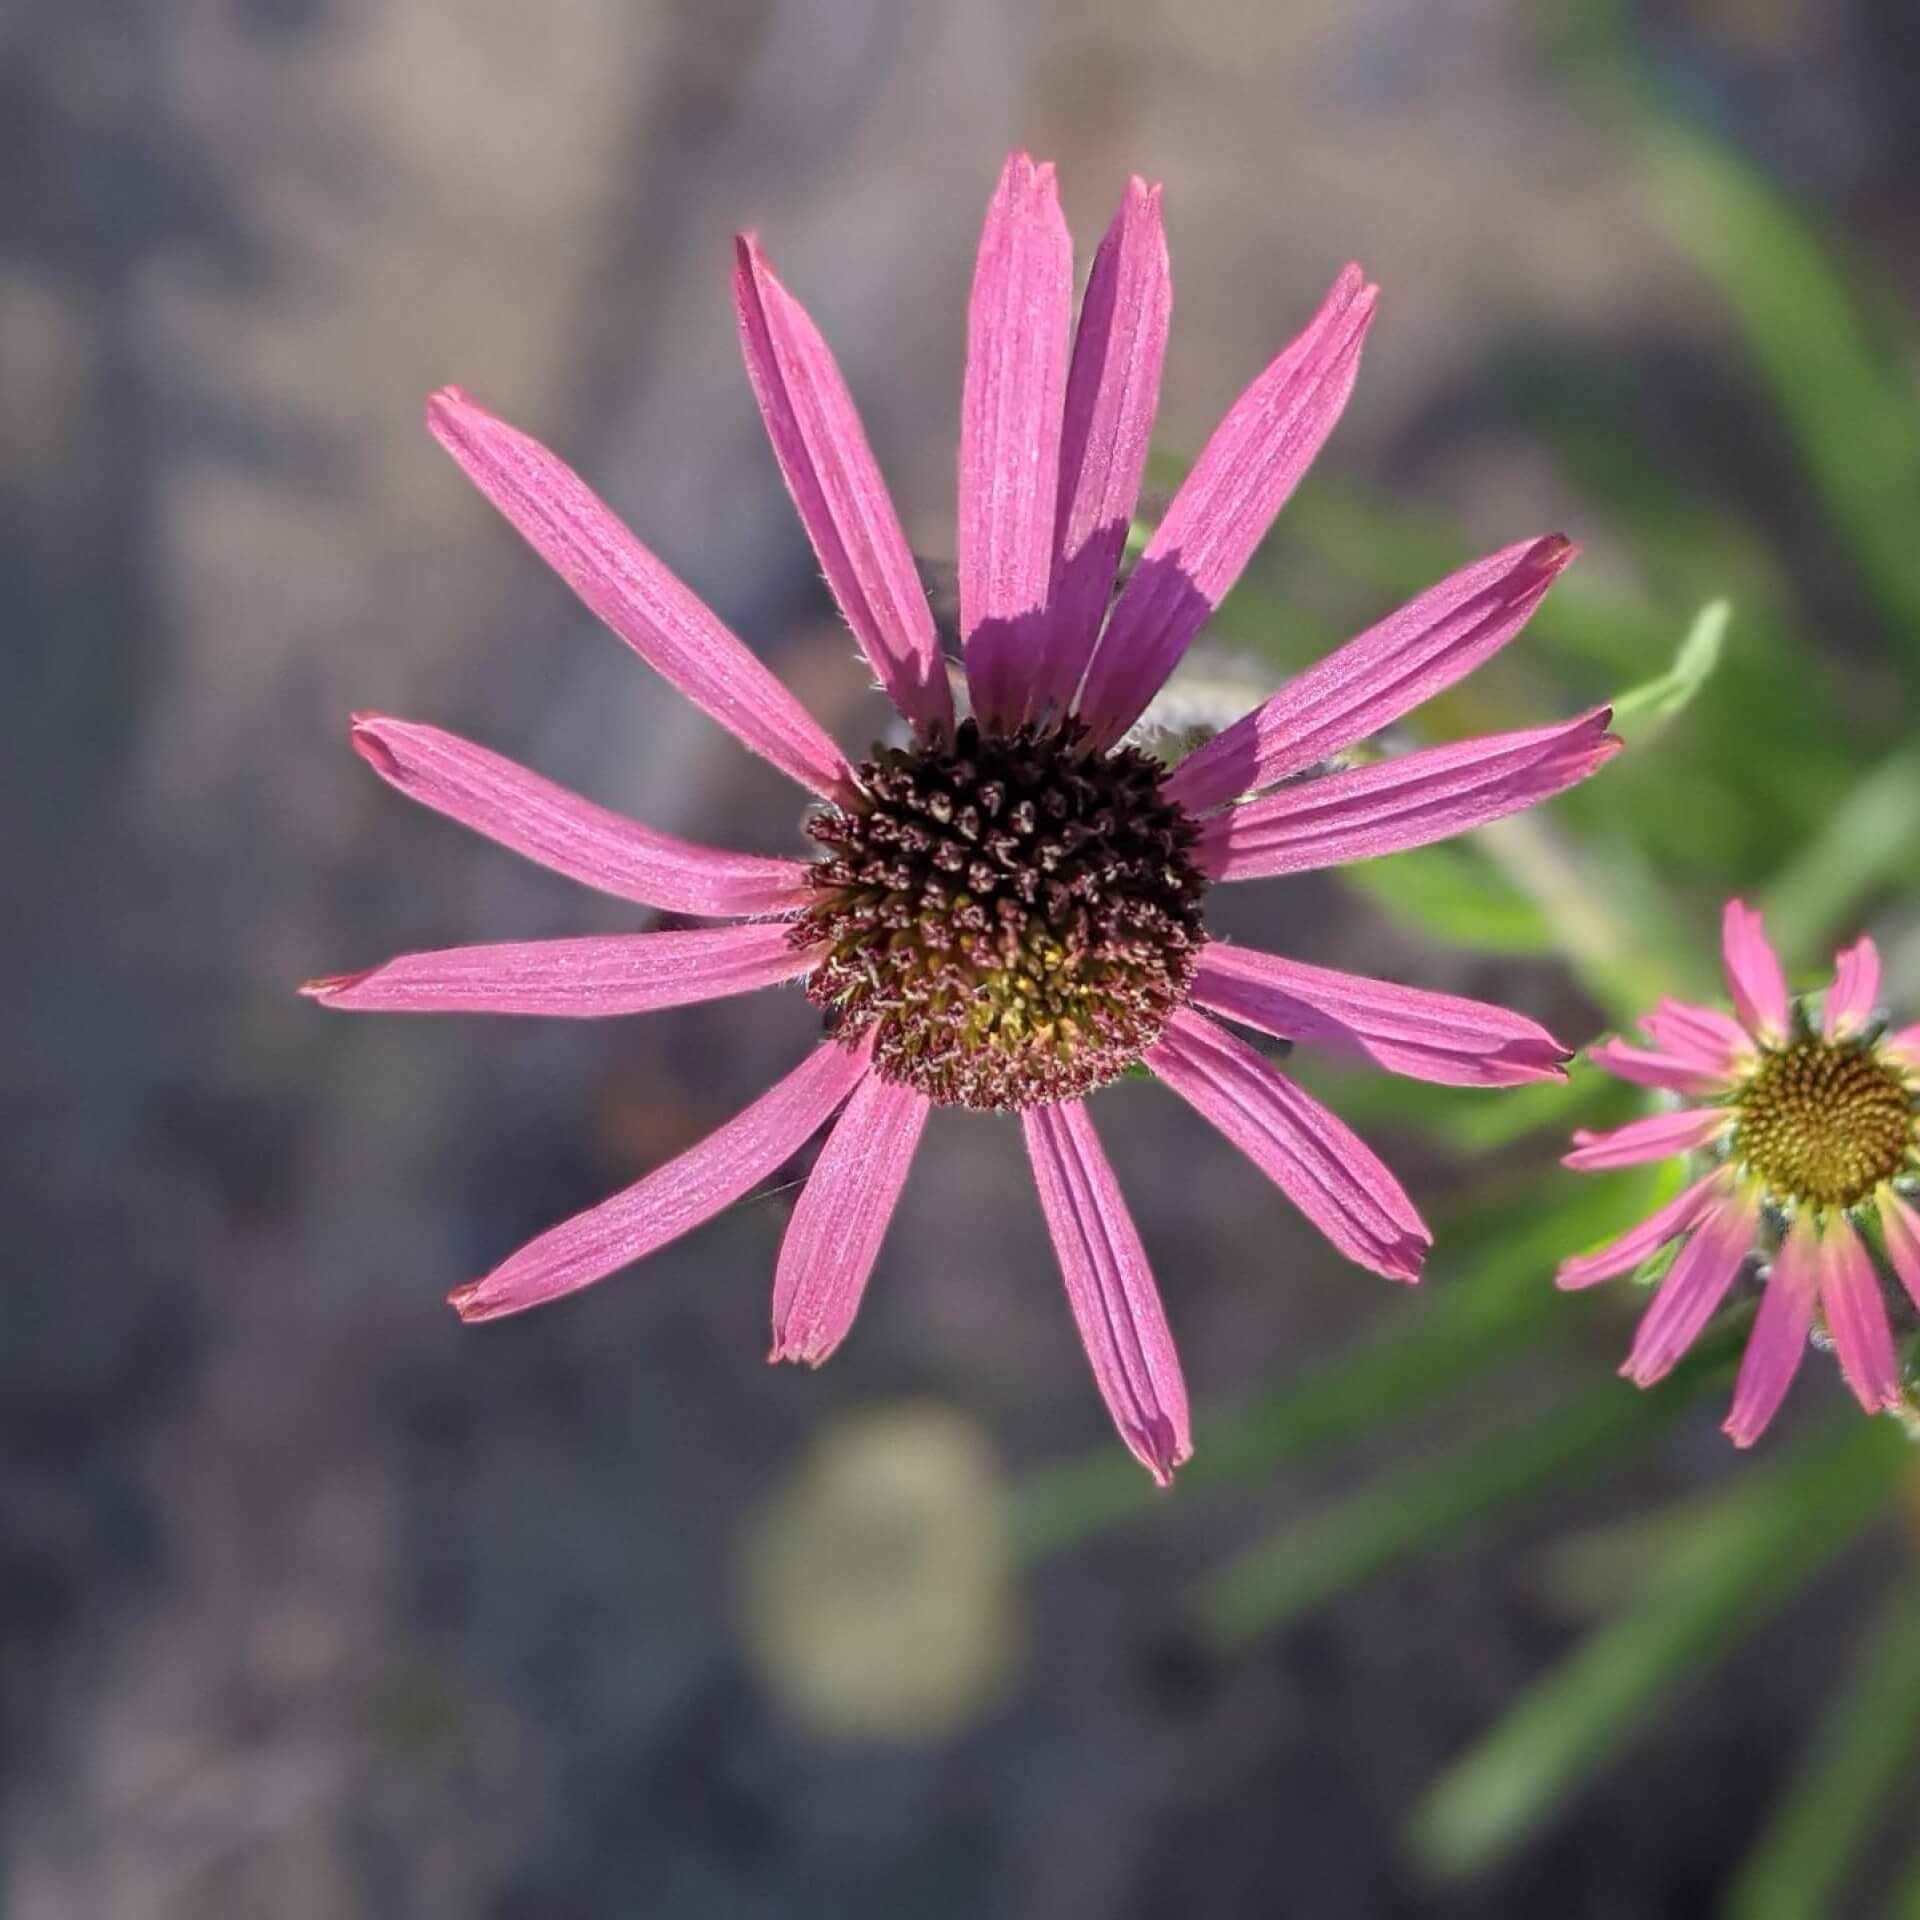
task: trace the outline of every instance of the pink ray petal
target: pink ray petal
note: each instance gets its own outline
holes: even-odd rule
[[[602,621],[677,689],[749,747],[800,783],[829,800],[844,797],[851,785],[851,771],[836,745],[763,663],[631,533],[575,473],[543,446],[487,412],[455,387],[436,392],[428,406],[429,428],[479,489]]]
[[[839,1346],[851,1328],[930,1111],[930,1101],[913,1090],[869,1075],[854,1091],[830,1135],[799,1198],[781,1248],[773,1293],[771,1361],[793,1360],[817,1367]]]
[[[1639,1323],[1631,1353],[1621,1372],[1641,1387],[1649,1387],[1670,1372],[1699,1336],[1731,1286],[1752,1243],[1759,1217],[1757,1201],[1737,1192],[1721,1200],[1697,1224]]]
[[[1638,1047],[1616,1037],[1589,1049],[1589,1059],[1597,1066],[1623,1081],[1695,1096],[1711,1096],[1726,1092],[1730,1075],[1702,1065],[1691,1055],[1684,1057]]]
[[[1889,1033],[1881,1043],[1881,1052],[1892,1056],[1910,1071],[1920,1073],[1920,1022]]]
[[[1073,1313],[1099,1389],[1122,1439],[1159,1485],[1170,1485],[1174,1469],[1192,1454],[1188,1402],[1176,1350],[1141,1242],[1083,1104],[1073,1102],[1027,1109],[1021,1116],[1030,1160]]]
[[[1900,1398],[1900,1375],[1885,1305],[1870,1256],[1857,1231],[1843,1215],[1830,1216],[1821,1229],[1819,1290],[1821,1307],[1844,1379],[1865,1410],[1873,1414],[1896,1405]]]
[[[1661,1113],[1638,1119],[1605,1133],[1580,1130],[1574,1134],[1575,1150],[1564,1157],[1563,1164],[1577,1170],[1600,1170],[1648,1163],[1704,1147],[1722,1133],[1736,1117],[1730,1109],[1707,1108]]]
[[[1766,938],[1760,913],[1737,899],[1727,901],[1723,917],[1723,947],[1725,971],[1735,1009],[1743,1025],[1756,1039],[1776,1044],[1786,1037],[1789,1021],[1789,998],[1779,958]]]
[[[1563,1261],[1555,1282],[1563,1290],[1577,1290],[1634,1270],[1690,1227],[1729,1190],[1726,1177],[1718,1171],[1703,1178],[1618,1238],[1592,1252]]]
[[[547,1230],[484,1277],[454,1290],[448,1297],[464,1321],[477,1321],[511,1315],[587,1287],[667,1244],[723,1211],[782,1165],[818,1130],[868,1073],[870,1047],[825,1042],[753,1104],[688,1150],[608,1200]]]
[[[1888,1187],[1882,1186],[1877,1196],[1878,1211],[1888,1257],[1895,1274],[1916,1305],[1920,1307],[1920,1215]]]
[[[1642,1022],[1657,1048],[1686,1061],[1721,1080],[1733,1080],[1753,1059],[1755,1048],[1751,1037],[1740,1023],[1725,1012],[1666,999]]]
[[[1876,945],[1870,937],[1864,937],[1836,957],[1836,976],[1825,1001],[1824,1034],[1828,1040],[1839,1039],[1869,1024],[1878,999],[1881,981],[1881,965]]]
[[[1053,556],[1072,291],[1072,244],[1060,209],[1053,168],[1019,152],[1009,157],[986,215],[970,302],[960,436],[957,555],[963,648],[973,707],[983,720],[1002,724],[1022,717],[1040,661]]]
[[[1819,1288],[1819,1257],[1816,1231],[1810,1216],[1803,1214],[1791,1227],[1774,1262],[1746,1348],[1724,1430],[1738,1447],[1750,1447],[1772,1421],[1796,1374],[1807,1345]]]
[[[1519,633],[1577,550],[1565,537],[1554,535],[1512,546],[1460,570],[1339,650],[1294,677],[1268,700],[1195,750],[1170,776],[1165,791],[1191,812],[1201,812],[1298,774],[1376,732],[1473,671]]]
[[[1226,882],[1326,868],[1435,842],[1539,803],[1588,777],[1617,752],[1621,743],[1606,732],[1611,710],[1603,707],[1571,723],[1429,748],[1321,778],[1298,781],[1211,817],[1203,826],[1195,856],[1214,879]]]
[[[616,897],[672,912],[702,916],[731,917],[795,911],[809,899],[803,862],[718,851],[648,828],[570,792],[497,754],[437,728],[375,714],[354,716],[352,745],[383,779],[413,800],[558,873]]]
[[[1237,579],[1331,433],[1351,393],[1378,293],[1356,265],[1345,267],[1307,328],[1240,396],[1202,450],[1118,600],[1089,667],[1080,707],[1097,745],[1115,741],[1138,719]]]
[[[1199,1014],[1177,1012],[1159,1042],[1145,1055],[1147,1066],[1265,1172],[1338,1250],[1357,1263],[1394,1279],[1415,1281],[1432,1236],[1393,1175],[1352,1130],[1304,1092],[1249,1045]]]
[[[809,970],[819,955],[794,946],[785,922],[627,935],[593,936],[473,946],[403,955],[371,969],[314,980],[300,990],[326,1007],[355,1012],[506,1014],[591,1018],[642,1013],[737,995],[788,980]]]
[[[1393,984],[1214,941],[1203,951],[1191,989],[1194,1001],[1216,1013],[1273,1035],[1363,1056],[1388,1071],[1443,1084],[1496,1086],[1563,1077],[1569,1054],[1544,1028],[1516,1013],[1471,999]]]
[[[735,302],[746,365],[779,464],[833,593],[870,665],[897,709],[921,732],[953,730],[953,702],[932,613],[894,508],[839,368],[809,316],[777,278],[751,235],[736,241]]]
[[[1049,618],[1033,689],[1033,709],[1070,707],[1097,639],[1138,500],[1160,387],[1173,293],[1161,215],[1161,189],[1133,177],[1121,208],[1096,253],[1081,309],[1067,381]]]

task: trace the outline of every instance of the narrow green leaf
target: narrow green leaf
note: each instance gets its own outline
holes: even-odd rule
[[[1823,830],[1793,856],[1765,890],[1763,900],[1774,941],[1790,956],[1810,957],[1825,943],[1851,936],[1850,920],[1880,886],[1894,881],[1908,886],[1920,881],[1920,747],[1908,746],[1887,757],[1833,808]]]
[[[1911,1450],[1893,1423],[1850,1416],[1762,1472],[1746,1474],[1662,1563],[1640,1596],[1532,1691],[1488,1734],[1441,1775],[1416,1808],[1409,1835],[1415,1856],[1439,1879],[1463,1878],[1497,1861],[1537,1826],[1645,1720],[1778,1607],[1883,1509],[1899,1475],[1911,1467]]]
[[[1789,1789],[1734,1883],[1725,1908],[1727,1920],[1798,1920],[1845,1910],[1837,1898],[1877,1820],[1894,1802],[1911,1780],[1910,1764],[1920,1747],[1920,1577],[1909,1574],[1895,1589],[1859,1655],[1843,1689],[1836,1694]]]
[[[1631,745],[1644,745],[1692,702],[1712,676],[1719,663],[1730,612],[1729,602],[1721,598],[1710,603],[1696,616],[1671,665],[1664,673],[1618,696],[1613,703],[1613,730]]]
[[[1547,913],[1495,867],[1473,843],[1461,841],[1415,849],[1338,869],[1338,878],[1410,928],[1443,942],[1491,954],[1531,956],[1555,951],[1556,931]]]
[[[1639,144],[1657,210],[1670,235],[1717,287],[1798,442],[1838,535],[1850,545],[1894,633],[1911,648],[1920,648],[1920,475],[1920,394],[1870,336],[1859,299],[1806,219],[1733,153],[1673,122],[1649,124]]]
[[[1358,1342],[1235,1407],[1207,1411],[1196,1424],[1195,1456],[1180,1472],[1178,1498],[1184,1503],[1219,1489],[1252,1481],[1370,1431],[1411,1419],[1551,1330],[1573,1332],[1584,1320],[1581,1303],[1555,1291],[1551,1277],[1556,1263],[1576,1246],[1620,1232],[1645,1212],[1646,1184],[1565,1177],[1544,1184],[1533,1174],[1527,1195],[1492,1195],[1485,1210],[1457,1217],[1444,1228],[1442,1244],[1474,1249],[1466,1272],[1438,1273],[1418,1300],[1401,1302]],[[1123,1523],[1165,1510],[1165,1498],[1123,1451],[1105,1442],[1094,1450],[1030,1474],[1014,1492],[1013,1524],[1022,1552],[1031,1559],[1064,1550]]]
[[[1617,1467],[1693,1402],[1705,1362],[1684,1369],[1645,1395],[1612,1376],[1597,1381],[1558,1407],[1550,1417],[1519,1430],[1506,1428],[1384,1474],[1211,1574],[1197,1590],[1196,1607],[1202,1630],[1214,1644],[1228,1649],[1283,1626],[1399,1559],[1442,1540],[1457,1541],[1533,1494]]]

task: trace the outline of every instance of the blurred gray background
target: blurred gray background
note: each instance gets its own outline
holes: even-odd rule
[[[855,748],[879,722],[783,494],[737,356],[727,289],[731,232],[752,225],[837,348],[919,552],[948,556],[965,291],[984,198],[1010,145],[1055,158],[1083,260],[1132,170],[1165,181],[1177,304],[1159,441],[1189,451],[1352,255],[1384,285],[1383,312],[1329,469],[1456,515],[1479,551],[1568,520],[1552,462],[1479,405],[1517,341],[1576,336],[1650,385],[1716,362],[1716,320],[1640,205],[1623,136],[1584,94],[1547,9],[1509,0],[682,0],[8,0],[0,6],[0,943],[7,1308],[0,1329],[0,1605],[6,1910],[24,1920],[379,1916],[1087,1916],[1692,1915],[1768,1791],[1754,1764],[1806,1704],[1790,1660],[1724,1675],[1498,1881],[1443,1899],[1410,1880],[1391,1841],[1410,1796],[1565,1638],[1565,1626],[1495,1551],[1424,1563],[1221,1673],[1183,1642],[1174,1601],[1196,1557],[1291,1509],[1302,1484],[1189,1507],[1030,1575],[1011,1569],[996,1504],[1006,1477],[1105,1437],[1010,1127],[937,1115],[854,1339],[817,1377],[761,1364],[783,1196],[761,1197],[590,1296],[522,1320],[463,1331],[442,1292],[706,1131],[800,1052],[813,1018],[795,993],[590,1028],[330,1018],[293,996],[295,982],[407,948],[634,925],[633,917],[405,805],[347,747],[348,713],[371,707],[456,728],[661,827],[756,850],[795,846],[794,794],[636,665],[546,574],[425,437],[421,401],[450,379],[563,452]],[[1635,17],[1659,67],[1911,293],[1920,267],[1914,14],[1891,0],[1670,0]],[[1226,1398],[1414,1303],[1338,1263],[1238,1158],[1152,1087],[1104,1095],[1100,1121],[1161,1271],[1195,1395]],[[1227,924],[1301,954],[1506,998],[1585,1037],[1565,983],[1415,948],[1329,888],[1307,881],[1233,901]],[[1426,1200],[1434,1171],[1390,1134],[1378,1140]]]

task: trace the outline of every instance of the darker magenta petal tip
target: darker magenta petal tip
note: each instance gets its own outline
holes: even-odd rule
[[[318,1001],[325,1006],[367,979],[374,970],[365,969],[357,971],[317,977],[302,983],[297,990],[302,996]]]
[[[391,747],[378,730],[384,717],[374,714],[355,714],[352,719],[350,730],[350,742],[356,752],[386,778],[397,781],[404,771]]]

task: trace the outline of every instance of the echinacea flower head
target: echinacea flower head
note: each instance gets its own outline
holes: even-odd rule
[[[587,1286],[713,1217],[834,1123],[788,1226],[774,1281],[774,1357],[818,1363],[846,1336],[932,1106],[1019,1112],[1037,1187],[1096,1380],[1127,1444],[1161,1481],[1191,1450],[1181,1370],[1141,1244],[1095,1133],[1085,1098],[1142,1063],[1244,1151],[1348,1258],[1401,1281],[1416,1279],[1430,1236],[1409,1199],[1368,1147],[1223,1020],[1431,1081],[1494,1086],[1559,1075],[1568,1053],[1535,1023],[1496,1006],[1318,968],[1211,939],[1201,911],[1210,886],[1319,869],[1440,840],[1548,798],[1589,775],[1615,751],[1607,713],[1325,771],[1327,763],[1472,671],[1520,631],[1574,550],[1557,535],[1525,541],[1462,569],[1290,683],[1172,768],[1129,738],[1332,431],[1353,386],[1377,291],[1348,266],[1302,333],[1246,390],[1208,442],[1117,597],[1115,581],[1139,494],[1168,331],[1171,289],[1158,190],[1135,180],[1095,255],[1075,324],[1071,246],[1050,167],[1014,155],[988,208],[970,303],[959,443],[958,577],[966,710],[958,709],[930,607],[845,383],[815,326],[750,237],[738,241],[733,293],[747,369],[782,472],[848,627],[903,723],[900,736],[852,763],[757,658],[553,454],[450,388],[430,402],[429,426],[466,473],[607,625],[700,708],[815,795],[809,861],[721,853],[632,823],[439,729],[373,715],[355,720],[354,742],[380,775],[410,796],[553,869],[633,902],[732,925],[418,953],[307,989],[334,1008],[603,1015],[661,1009],[801,979],[829,1035],[762,1099],[668,1165],[536,1240],[452,1297],[468,1320],[510,1314]]]
[[[1650,1047],[1612,1039],[1592,1051],[1595,1062],[1620,1078],[1674,1095],[1681,1104],[1603,1135],[1581,1133],[1566,1164],[1583,1170],[1622,1167],[1688,1154],[1704,1162],[1676,1199],[1610,1245],[1562,1264],[1560,1285],[1579,1288],[1671,1256],[1623,1371],[1643,1387],[1663,1377],[1701,1334],[1744,1270],[1753,1267],[1763,1286],[1725,1429],[1743,1447],[1759,1437],[1783,1401],[1814,1329],[1823,1328],[1849,1387],[1869,1413],[1901,1405],[1902,1383],[1876,1252],[1920,1308],[1920,1025],[1892,1031],[1877,1011],[1881,963],[1870,938],[1842,952],[1817,1017],[1810,999],[1792,996],[1758,914],[1736,900],[1725,907],[1722,942],[1732,1012],[1667,1001],[1643,1021]]]

